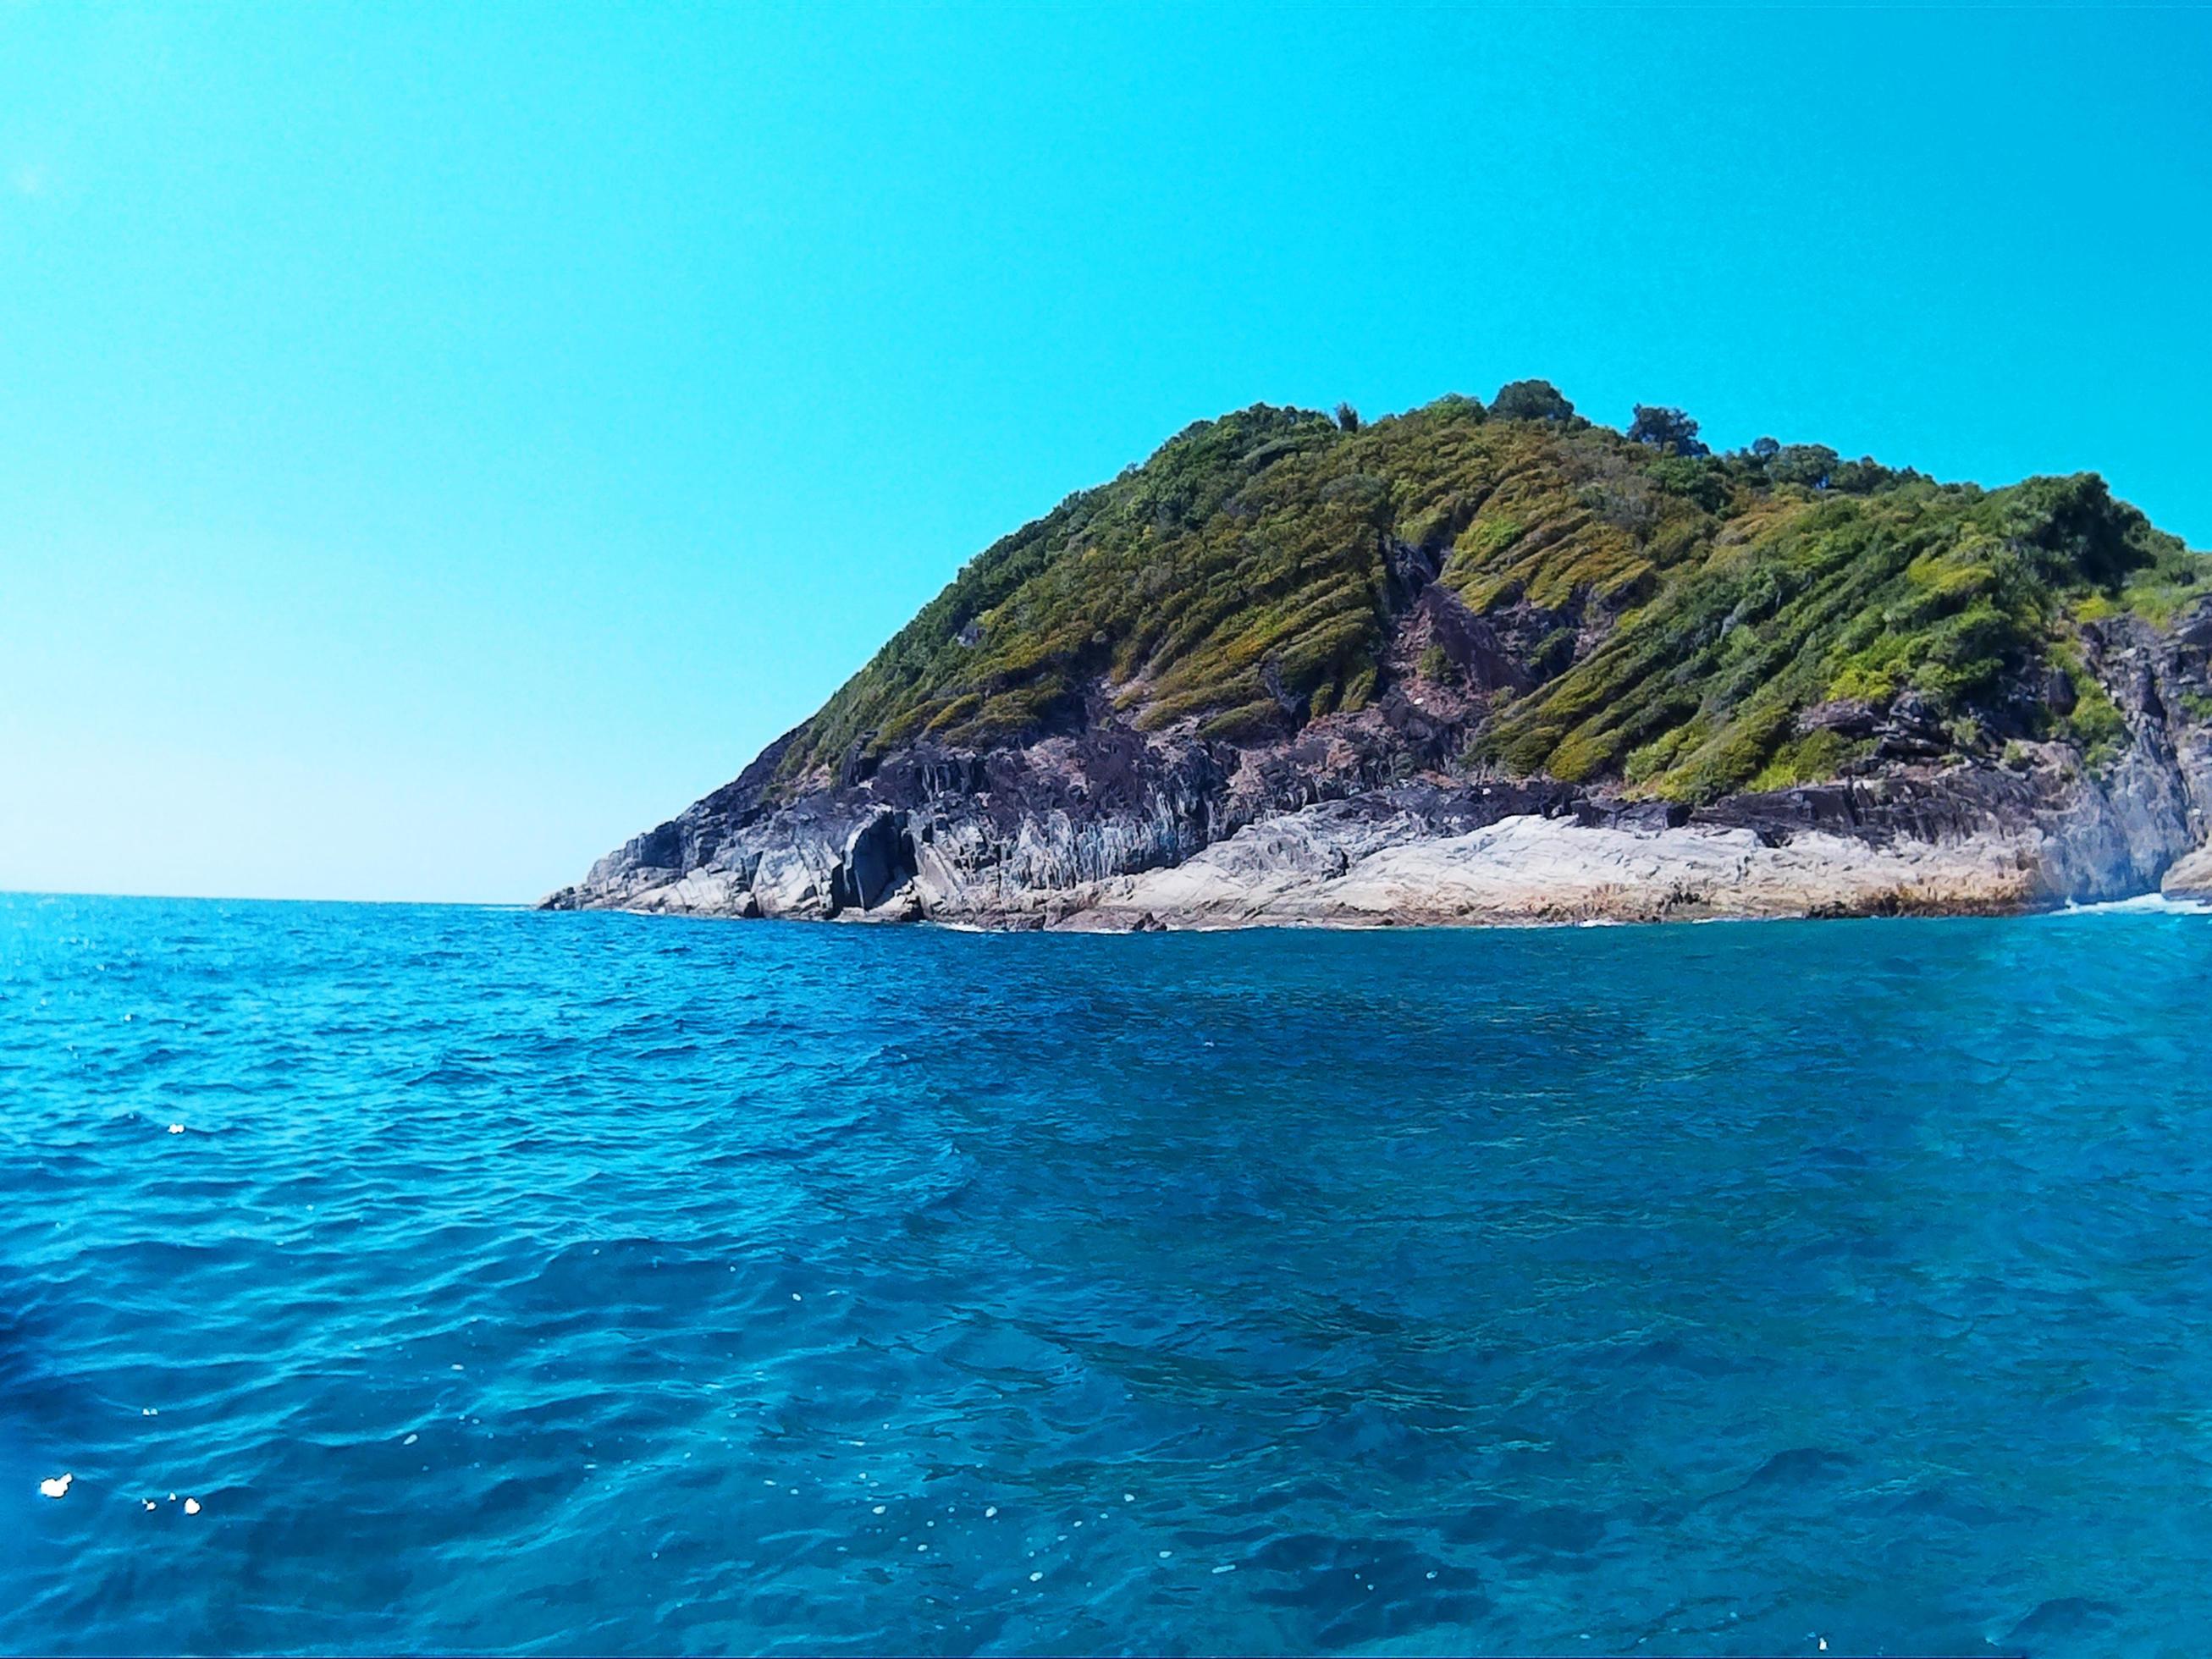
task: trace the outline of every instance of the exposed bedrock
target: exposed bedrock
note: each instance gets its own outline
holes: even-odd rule
[[[2169,897],[2212,902],[2212,848],[2200,848],[2178,860],[2166,872],[2161,884],[2161,891]]]
[[[2203,676],[2203,651],[2140,635],[2114,641],[2100,671],[2128,726],[2128,746],[2094,765],[2063,744],[2014,744],[2003,758],[1957,755],[1882,763],[1863,775],[1771,792],[1733,794],[1701,807],[1536,779],[1474,775],[1451,769],[1460,735],[1450,709],[1395,694],[1361,714],[1316,720],[1291,739],[1257,748],[1139,732],[1108,722],[1014,749],[978,753],[915,744],[779,805],[767,797],[780,744],[728,787],[625,846],[548,903],[714,915],[934,921],[986,927],[1103,928],[1637,920],[1700,916],[2004,912],[2153,892],[2212,893],[2212,741],[2202,724],[2173,717]],[[1893,712],[1815,709],[1808,716],[1899,729]]]
[[[1364,424],[1262,406],[1189,427],[1151,459],[984,549],[821,708],[723,787],[610,854],[547,904],[766,918],[933,921],[978,927],[1136,928],[2005,911],[2212,887],[2212,560],[2155,528],[2089,473],[1980,490],[1791,444],[1729,454],[1599,428],[1522,386],[1499,412],[1459,398]]]

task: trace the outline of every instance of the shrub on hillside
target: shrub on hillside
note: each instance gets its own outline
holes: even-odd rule
[[[1511,382],[1501,387],[1490,405],[1489,413],[1496,418],[1563,422],[1575,415],[1572,404],[1549,381],[1531,379]]]

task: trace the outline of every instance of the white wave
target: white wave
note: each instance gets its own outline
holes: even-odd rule
[[[2212,915],[2212,902],[2191,898],[2174,898],[2158,893],[2148,893],[2126,898],[2083,905],[2070,902],[2050,915],[2060,917],[2081,917],[2098,915]]]

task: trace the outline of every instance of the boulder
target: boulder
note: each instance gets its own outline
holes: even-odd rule
[[[1864,738],[1875,735],[1878,722],[1878,714],[1872,703],[1860,699],[1838,699],[1812,704],[1800,712],[1795,723],[1800,735],[1830,730],[1848,738]]]
[[[2161,884],[2161,891],[2166,897],[2212,901],[2212,846],[2201,848],[2176,861],[2166,872]]]

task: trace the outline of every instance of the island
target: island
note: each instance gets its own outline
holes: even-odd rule
[[[1079,492],[977,556],[813,716],[770,744],[732,781],[607,855],[546,908],[1110,932],[1283,924],[1351,927],[2016,912],[2152,894],[2212,896],[2212,556],[2191,551],[2087,472],[1984,489],[1773,439],[1715,454],[1682,410],[1639,405],[1625,431],[1589,422],[1549,383],[1531,380],[1378,419],[1261,405],[1192,425],[1112,482]]]

